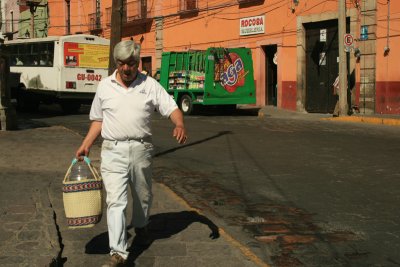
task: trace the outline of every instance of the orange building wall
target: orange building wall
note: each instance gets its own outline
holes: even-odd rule
[[[90,34],[89,27],[90,22],[89,18],[89,14],[96,12],[96,0],[70,0],[70,30],[71,34],[82,33]],[[59,36],[67,34],[67,3],[63,0],[48,0],[49,10],[50,23],[49,28],[49,36]],[[102,28],[107,29],[106,22],[105,24],[106,17],[106,13],[105,9],[111,6],[112,0],[101,0],[101,10],[102,14],[101,19]]]
[[[376,113],[393,114],[400,114],[400,73],[398,61],[400,57],[400,2],[391,0],[390,3],[390,9],[389,34],[388,31],[388,6],[386,1],[377,1],[377,8],[378,12],[377,17],[377,38],[376,75]],[[390,49],[390,52],[386,55],[384,54],[384,50],[387,45]]]
[[[319,17],[322,21],[326,14],[337,14],[338,8],[338,1],[309,0],[305,1],[300,0],[298,6],[293,5],[293,1],[271,0],[244,5],[238,5],[237,1],[224,1],[218,0],[198,1],[198,13],[179,13],[178,0],[148,0],[147,5],[148,12],[147,17],[151,19],[145,22],[131,23],[123,27],[123,39],[131,38],[142,44],[142,57],[152,57],[153,72],[156,65],[156,46],[155,17],[163,17],[163,27],[161,40],[163,51],[181,51],[191,49],[204,49],[211,46],[236,47],[246,46],[252,49],[254,73],[256,87],[257,105],[262,106],[266,104],[266,85],[265,68],[266,56],[262,46],[276,45],[278,58],[277,71],[277,81],[278,107],[294,110],[299,107],[297,102],[305,100],[299,99],[299,90],[304,90],[304,81],[300,81],[303,88],[299,88],[298,63],[298,17]],[[378,1],[376,55],[376,111],[386,113],[400,113],[399,73],[395,59],[399,57],[400,28],[400,1],[391,1],[391,16],[389,41],[391,50],[388,56],[383,56],[383,50],[386,45],[387,19],[387,1]],[[89,34],[89,21],[88,14],[95,12],[95,0],[71,0],[71,33],[81,32]],[[66,35],[66,1],[49,0],[50,18],[49,35]],[[265,33],[256,35],[240,36],[239,31],[239,24],[240,18],[265,15]],[[106,24],[106,9],[111,6],[113,0],[101,0],[101,7],[102,15],[101,19],[103,30],[98,34],[108,39],[111,35],[110,26]],[[358,38],[359,34],[359,28],[361,24],[359,17],[351,22],[356,30],[351,32]],[[355,64],[357,85],[360,80],[359,65]],[[347,1],[347,10],[355,9],[354,1]],[[127,0],[128,4],[133,1]]]
[[[337,8],[337,3],[316,0],[312,1],[301,1],[297,7],[290,1],[271,0],[265,2],[261,5],[250,5],[243,7],[232,1],[231,5],[222,6],[220,1],[199,1],[199,14],[181,16],[177,15],[171,16],[178,13],[177,1],[160,1],[162,6],[161,13],[164,17],[163,42],[164,51],[179,51],[191,49],[203,49],[212,46],[236,47],[245,46],[252,48],[257,100],[257,105],[261,106],[266,104],[265,93],[265,59],[261,58],[265,56],[261,50],[261,45],[278,45],[278,107],[296,110],[296,66],[297,62],[296,49],[296,34],[297,16],[327,11],[331,12]],[[256,35],[240,36],[239,31],[239,22],[241,18],[251,17],[265,14],[265,33]],[[144,50],[153,50],[154,48],[143,45]]]

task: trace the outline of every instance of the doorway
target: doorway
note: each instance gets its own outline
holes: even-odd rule
[[[265,56],[265,76],[266,80],[265,85],[265,97],[266,97],[265,101],[266,105],[270,105],[277,106],[277,45],[268,45],[266,46],[262,46]]]
[[[146,72],[148,74],[146,75],[152,76],[153,72],[152,74],[152,62],[151,57],[142,57],[141,60],[142,72]]]
[[[338,74],[339,67],[338,60],[339,55],[338,46],[338,22],[335,18],[334,20],[330,20],[304,24],[306,31],[306,101],[305,105],[307,112],[322,113],[332,113],[338,96],[333,95],[332,86]]]

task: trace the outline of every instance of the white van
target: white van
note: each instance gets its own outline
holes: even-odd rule
[[[69,113],[78,111],[82,103],[91,103],[99,81],[108,75],[109,49],[109,40],[96,36],[79,34],[77,35],[59,36],[31,39],[22,39],[6,41],[5,44],[10,55],[10,69],[11,73],[10,77],[11,97],[16,99],[18,108],[33,110],[37,109],[40,103],[59,103],[64,111]]]

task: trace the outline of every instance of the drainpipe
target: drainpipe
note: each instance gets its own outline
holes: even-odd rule
[[[385,48],[384,49],[384,55],[387,56],[389,54],[390,50],[389,42],[390,28],[390,0],[387,0],[388,9],[387,14],[387,43]]]
[[[65,1],[67,5],[67,35],[70,35],[71,34],[70,27],[70,0],[65,0]]]

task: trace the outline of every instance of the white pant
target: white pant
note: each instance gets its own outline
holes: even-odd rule
[[[127,243],[126,218],[125,213],[128,201],[128,182],[131,187],[131,191],[133,202],[132,227],[143,227],[147,225],[152,201],[152,160],[153,146],[150,142],[133,140],[127,141],[116,141],[104,140],[102,145],[101,158],[101,172],[107,196],[106,200],[107,204],[107,215],[109,242],[111,254],[118,253],[124,258],[128,258]]]

